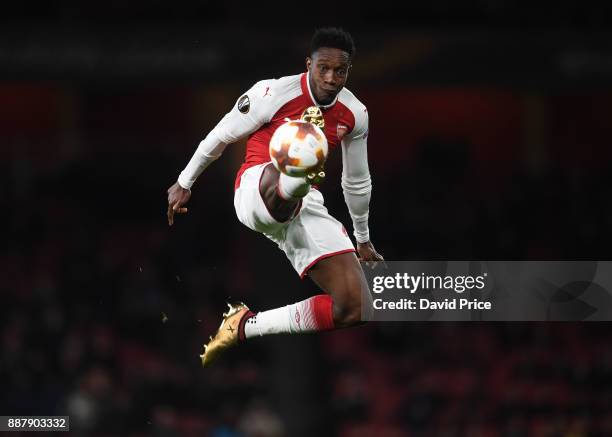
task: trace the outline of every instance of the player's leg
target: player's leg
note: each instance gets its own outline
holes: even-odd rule
[[[362,296],[370,297],[367,283],[362,269],[354,253],[350,252],[337,255],[319,260],[309,271],[309,275],[317,285],[331,297],[333,327],[345,327],[357,324],[361,319],[361,306]],[[270,165],[264,169],[259,186],[260,193],[271,215],[278,221],[287,221],[293,216],[301,198],[307,194],[310,189],[310,184],[303,178],[290,177],[280,173],[274,166]],[[312,311],[320,318],[327,319],[319,313],[328,310],[308,299],[291,307],[292,319],[301,318],[301,312],[308,311],[308,307],[312,307]],[[246,325],[248,338],[250,325],[256,322],[260,325],[266,316],[262,315],[258,320],[253,320]],[[319,323],[319,328],[331,329],[330,324]],[[310,299],[321,301],[328,301],[320,296],[316,296]],[[272,333],[269,329],[264,329],[260,335]],[[330,303],[325,303],[328,308]],[[287,329],[291,328],[288,324]]]
[[[358,324],[362,321],[362,301],[370,298],[369,288],[363,271],[354,253],[350,252],[323,259],[318,262],[310,269],[308,274],[317,285],[332,298],[332,315],[335,328],[349,327]]]
[[[252,229],[263,233],[281,245],[297,271],[303,275],[309,271],[316,283],[327,292],[299,302],[254,314],[244,305],[233,306],[225,316],[218,332],[205,347],[205,351],[201,358],[204,365],[210,364],[224,350],[244,340],[252,337],[284,333],[293,334],[322,331],[354,325],[360,321],[362,294],[369,297],[368,289],[360,266],[354,254],[354,248],[341,223],[331,217],[324,206],[322,195],[307,184],[308,191],[299,215],[295,216],[301,198],[284,195],[282,176],[271,164],[245,171],[241,184],[235,195],[235,204],[238,217],[246,225]]]
[[[320,169],[306,177],[296,177],[288,176],[280,172],[272,165],[269,165],[264,168],[259,184],[259,191],[266,206],[272,217],[280,222],[286,222],[293,216],[297,209],[302,198],[307,195],[310,190],[312,184],[317,184],[321,183],[326,174]]]
[[[362,320],[362,299],[370,299],[369,289],[362,269],[354,253],[350,252],[323,258],[310,268],[308,273],[313,280],[326,294],[317,295],[305,300],[278,308],[260,312],[256,314],[250,313],[245,313],[242,324],[237,325],[239,340],[245,340],[252,337],[283,333],[295,334],[330,330],[352,326],[359,324]]]
[[[254,314],[245,305],[230,306],[230,311],[225,315],[217,333],[206,346],[201,358],[204,366],[211,364],[224,350],[242,341],[255,337],[276,334],[297,334],[332,330],[359,324],[362,319],[362,300],[370,298],[367,284],[362,269],[353,253],[344,253],[320,260],[310,271],[311,278],[328,294],[318,295],[296,303]]]
[[[309,274],[313,280],[326,294],[317,295],[302,301],[281,307],[256,313],[245,313],[236,327],[239,339],[244,342],[247,338],[276,334],[296,334],[330,330],[352,326],[360,323],[362,319],[362,300],[370,298],[368,286],[362,268],[353,252],[331,256],[320,260],[309,270]]]
[[[356,325],[362,321],[362,299],[370,299],[370,295],[363,271],[353,252],[340,254],[319,260],[309,271],[311,278],[328,294],[318,295],[299,302],[254,314],[245,305],[230,307],[230,311],[226,314],[217,333],[205,347],[205,352],[201,357],[203,365],[209,365],[226,349],[249,338],[276,334],[297,334],[332,330]]]
[[[311,186],[302,178],[296,178],[283,175],[289,181],[281,186],[285,194],[281,194],[279,184],[281,178],[281,174],[273,165],[269,165],[264,168],[259,184],[259,190],[265,204],[273,218],[280,222],[285,222],[291,218],[295,211],[302,197],[306,195]]]

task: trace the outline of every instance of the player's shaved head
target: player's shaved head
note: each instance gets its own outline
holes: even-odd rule
[[[332,27],[318,28],[314,34],[311,41],[310,52],[311,58],[321,47],[333,48],[341,50],[347,53],[352,60],[356,50],[352,35],[341,28]]]
[[[326,105],[332,103],[345,84],[347,80],[352,58],[355,52],[355,46],[351,34],[339,28],[329,27],[316,30],[311,41],[311,55],[306,60],[306,65],[309,72],[309,83],[315,99],[319,104]]]

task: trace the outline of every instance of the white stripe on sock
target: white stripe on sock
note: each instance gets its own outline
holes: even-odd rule
[[[244,334],[247,339],[251,337],[285,333],[291,334],[312,332],[317,330],[317,325],[313,305],[313,297],[300,302],[282,307],[258,313],[246,321],[244,328]]]

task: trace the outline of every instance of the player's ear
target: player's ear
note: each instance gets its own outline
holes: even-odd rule
[[[307,57],[306,60],[306,67],[309,72],[310,70],[310,68],[312,64],[312,59],[309,57]]]

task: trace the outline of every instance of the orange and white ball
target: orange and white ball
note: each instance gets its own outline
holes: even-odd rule
[[[302,120],[294,120],[283,123],[274,133],[270,141],[269,150],[271,159],[275,167],[281,172],[289,176],[300,177],[305,176],[321,167],[327,158],[328,150],[328,144],[325,136],[322,130],[313,124]]]

